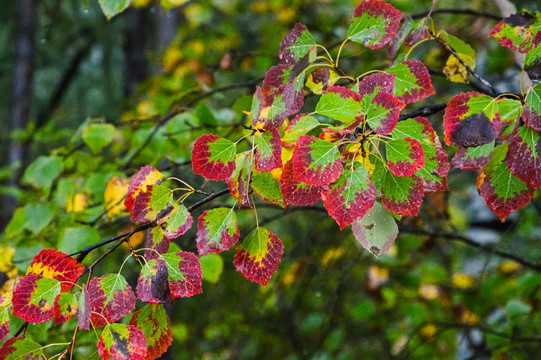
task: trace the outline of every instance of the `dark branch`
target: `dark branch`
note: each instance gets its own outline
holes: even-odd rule
[[[494,14],[486,12],[478,11],[470,9],[455,9],[445,8],[443,9],[437,9],[432,12],[432,14],[456,14],[469,15],[479,17],[484,17],[492,19],[499,21],[503,19],[501,16]],[[425,11],[410,15],[414,19],[419,19],[427,16],[429,12]]]
[[[445,103],[438,103],[440,104],[436,104],[428,106],[422,107],[419,109],[410,113],[400,115],[399,120],[400,121],[401,121],[419,116],[429,116],[437,113],[444,110],[447,106],[449,104]]]

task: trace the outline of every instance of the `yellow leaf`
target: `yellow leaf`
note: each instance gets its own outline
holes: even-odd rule
[[[520,264],[514,261],[503,261],[500,266],[500,270],[504,273],[509,274],[507,273],[512,273],[516,271],[521,269],[522,267]]]
[[[313,71],[308,78],[306,82],[306,86],[316,95],[322,95],[323,90],[335,84],[339,80],[339,75],[325,67],[326,68],[319,68]],[[325,78],[328,76],[328,79]]]
[[[78,193],[74,195],[68,200],[68,202],[66,211],[69,212],[78,212],[83,210],[86,209],[87,205],[87,195],[82,193]]]
[[[7,279],[0,288],[0,296],[8,295],[9,301],[11,298],[11,293],[14,287],[18,274],[17,268],[13,265],[13,256],[15,252],[15,249],[10,247],[6,247],[4,248],[0,248],[0,270],[7,278]],[[0,304],[1,307],[4,304]],[[6,301],[6,299],[3,300]]]
[[[132,3],[133,6],[139,8],[144,7],[150,4],[152,0],[133,0]]]
[[[321,264],[323,267],[327,267],[343,256],[345,252],[344,248],[340,247],[336,248],[332,248],[326,251],[323,255],[321,260]]]
[[[289,267],[285,272],[281,280],[282,284],[286,287],[288,287],[293,284],[296,280],[302,273],[304,269],[304,265],[305,265],[303,261],[297,260],[289,266]]]
[[[419,332],[420,336],[425,339],[429,339],[433,337],[436,334],[437,328],[434,324],[430,323],[426,324],[419,330]]]
[[[450,55],[444,68],[443,72],[450,81],[460,83],[469,83],[468,76],[468,72],[466,68],[462,64],[454,55]],[[458,54],[463,61],[473,70],[475,69],[475,60],[473,57],[463,54]]]
[[[109,181],[106,187],[104,195],[104,200],[106,205],[107,213],[108,218],[111,218],[125,210],[124,201],[128,191],[129,182],[127,179],[117,176],[113,176]]]
[[[452,283],[453,287],[458,288],[464,289],[471,288],[475,285],[475,280],[472,276],[460,273],[454,273],[452,277]]]
[[[131,235],[129,238],[130,243],[133,248],[137,248],[145,239],[145,232],[141,231]],[[126,226],[128,227],[124,227],[119,230],[118,234],[120,234],[133,230],[133,226]],[[125,242],[121,245],[128,251],[129,251],[129,245]]]
[[[464,324],[473,325],[477,324],[480,320],[480,316],[472,312],[468,309],[464,308],[461,314],[460,318],[460,322]]]

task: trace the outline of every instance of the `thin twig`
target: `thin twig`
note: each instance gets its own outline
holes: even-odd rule
[[[403,114],[399,116],[399,121],[401,121],[419,116],[429,116],[437,113],[443,110],[447,107],[448,103],[438,103],[440,104],[436,104],[419,108],[419,109],[407,114]]]
[[[478,11],[471,9],[459,9],[443,8],[441,9],[437,9],[432,12],[432,15],[439,14],[455,14],[470,15],[480,17],[484,17],[493,19],[498,21],[503,19],[502,16],[486,12]],[[410,15],[414,19],[419,19],[427,16],[430,11],[425,11]]]

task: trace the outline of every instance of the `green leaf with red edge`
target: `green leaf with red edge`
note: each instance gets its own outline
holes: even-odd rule
[[[517,49],[519,52],[526,53],[533,46],[541,42],[541,13],[537,12],[533,15],[527,11],[524,10],[523,12],[510,15],[499,22],[491,32],[490,35],[499,41],[504,46],[516,51]]]
[[[352,229],[355,239],[367,250],[376,256],[381,255],[387,252],[394,242],[398,234],[398,227],[395,220],[389,211],[378,202],[376,202],[367,214],[363,218],[356,220],[352,223]]]
[[[491,142],[496,139],[500,131],[501,125],[498,103],[493,97],[476,92],[468,92],[455,95],[448,104],[445,111],[443,124],[444,128],[445,142],[450,145],[456,145],[466,147],[480,146]]]
[[[499,217],[502,222],[506,219],[509,214],[528,204],[533,195],[534,190],[513,174],[508,168],[506,161],[506,157],[508,150],[509,143],[505,143],[495,147],[492,157],[488,165],[481,169],[477,181],[477,187],[481,196],[483,197],[488,207]]]
[[[85,330],[90,330],[91,306],[90,298],[86,284],[82,284],[82,290],[81,294],[79,298],[77,312],[77,323],[79,328]]]
[[[37,343],[27,338],[19,337],[14,337],[7,340],[0,349],[0,359],[5,360],[18,360],[25,359],[40,360],[45,359],[43,352],[43,347]]]
[[[392,134],[393,139],[407,138],[408,137],[418,140],[423,149],[424,155],[424,166],[415,174],[422,179],[425,193],[430,192],[445,191],[448,189],[446,179],[450,166],[445,151],[442,149],[440,141],[428,119],[421,117],[415,117],[417,118],[404,120],[399,122]]]
[[[245,151],[245,152],[238,154],[235,161],[236,163],[236,168],[231,177],[226,181],[231,194],[239,203],[241,205],[251,206],[249,198],[252,169],[254,162],[254,157],[252,151]]]
[[[285,208],[284,200],[282,195],[279,181],[276,180],[271,173],[267,172],[258,172],[253,173],[252,179],[251,186],[253,190],[262,200],[279,206]]]
[[[386,150],[387,164],[390,171],[397,176],[410,176],[414,174],[419,170],[424,167],[425,157],[423,149],[418,140],[409,137],[396,139],[388,140],[386,144]]]
[[[276,271],[280,262],[284,250],[283,245],[279,238],[274,234],[263,227],[258,227],[249,234],[237,248],[237,252],[234,259],[234,264],[237,270],[247,279],[265,286]]]
[[[328,139],[337,139],[336,142],[340,139],[346,134],[353,131],[360,125],[364,122],[365,116],[361,115],[356,117],[353,122],[337,126],[331,126],[323,128],[322,132],[320,133],[319,138],[328,141],[334,141]]]
[[[169,253],[160,255],[160,259],[164,259],[167,267],[169,284],[172,298],[187,297],[202,293],[202,273],[201,266],[197,258],[193,253],[181,251],[176,253]]]
[[[309,185],[321,186],[329,184],[336,181],[342,172],[342,164],[339,150],[335,145],[326,141],[318,139],[312,136],[304,135],[299,138],[292,156],[292,161],[294,177],[297,181],[303,182]]]
[[[143,331],[132,325],[128,325],[117,323],[106,325],[101,335],[97,346],[99,355],[101,359],[124,360],[141,360],[145,359],[147,348],[147,341],[143,332]]]
[[[332,118],[332,119],[340,121],[345,124],[349,124],[355,121],[356,118],[362,115],[361,108],[360,97],[358,93],[342,86],[334,86],[327,89],[327,90],[320,98],[316,107],[315,111],[319,114]]]
[[[479,169],[483,167],[488,164],[491,158],[493,150],[495,145],[495,141],[481,146],[465,148],[466,147],[460,147],[453,158],[452,162],[452,166],[464,170],[474,170]]]
[[[41,275],[31,274],[20,279],[13,293],[13,314],[27,322],[35,324],[45,322],[51,320],[53,316],[53,310],[56,297],[61,293],[61,285],[59,280],[42,277]]]
[[[240,239],[240,231],[238,227],[236,214],[232,208],[214,208],[216,209],[207,210],[198,218],[198,227],[196,240],[199,256],[210,253],[220,253],[229,249]]]
[[[533,188],[541,188],[541,135],[537,132],[528,127],[522,126],[509,145],[507,156],[507,165],[510,171],[529,186]]]
[[[529,91],[526,97],[524,106],[523,117],[524,123],[529,127],[539,132],[541,131],[541,86],[537,85]]]
[[[160,172],[151,166],[148,165],[141,168],[137,174],[133,176],[130,182],[128,189],[128,193],[125,200],[124,204],[131,213],[136,198],[140,192],[145,192],[147,189],[147,185],[154,185],[159,183],[164,180],[164,176]]]
[[[229,178],[235,169],[236,144],[231,141],[212,134],[205,134],[198,138],[195,143],[192,152],[192,165],[194,174],[199,174],[210,180],[220,181]]]
[[[158,258],[158,254],[168,253],[169,247],[169,241],[165,237],[164,232],[162,228],[158,226],[146,230],[146,237],[145,246],[146,250],[144,255],[146,260],[154,259]]]
[[[133,315],[129,323],[142,331],[146,337],[147,343],[145,360],[152,360],[157,358],[167,351],[167,348],[172,344],[173,338],[173,334],[171,330],[167,315],[164,309],[163,305],[158,305],[148,304]]]
[[[158,215],[157,225],[161,227],[163,231],[163,235],[166,240],[170,241],[182,235],[191,228],[193,220],[191,215],[186,207],[182,204],[175,203],[167,208]]]
[[[321,199],[321,187],[317,186],[307,185],[306,183],[298,181],[295,178],[293,170],[293,161],[289,160],[284,166],[280,182],[280,188],[285,204],[289,205],[306,206],[314,204]]]
[[[341,230],[354,221],[364,216],[370,210],[376,199],[376,189],[369,179],[369,174],[367,169],[360,163],[356,163],[353,167],[347,166],[336,182],[328,186],[322,193],[323,203],[329,214],[337,223]]]
[[[165,260],[159,258],[155,259],[149,260],[143,265],[138,279],[136,289],[138,299],[145,302],[155,304],[172,304],[173,302],[170,291],[168,276],[168,272]]]
[[[254,142],[257,147],[257,150],[255,155],[256,169],[260,171],[270,171],[274,169],[282,167],[281,154],[282,147],[279,130],[272,128],[262,133],[258,133],[254,135]]]
[[[373,93],[369,94],[363,95],[361,104],[366,117],[365,121],[377,134],[386,135],[392,132],[398,121],[400,112],[405,106],[404,102],[399,101],[397,97],[391,94],[383,92],[379,92],[379,87],[375,88]]]
[[[96,328],[106,325],[108,323],[116,322],[133,311],[135,307],[136,298],[130,286],[122,275],[118,274],[109,274],[101,277],[91,279],[88,288],[88,295],[90,299],[91,317],[92,324]]]
[[[358,83],[356,87],[358,87],[358,91],[361,96],[370,95],[373,97],[374,92],[379,93],[393,94],[395,83],[396,74],[389,74],[382,72],[379,73],[371,74],[363,78],[363,80]]]
[[[359,4],[355,10],[354,17],[347,33],[348,39],[361,44],[371,49],[379,49],[392,40],[398,29],[402,17],[402,13],[390,5],[381,0],[365,0]]]
[[[396,214],[404,216],[409,215],[417,215],[418,212],[422,203],[424,192],[423,180],[417,176],[400,177],[395,175],[391,172],[387,170],[381,189],[381,202],[387,209]]]
[[[0,295],[0,341],[6,337],[9,332],[9,309],[12,303],[12,292],[10,291]]]
[[[424,64],[417,60],[409,60],[401,62],[386,70],[386,73],[395,75],[395,84],[393,93],[401,101],[407,104],[417,102],[431,95],[435,94],[435,90],[432,86],[430,77],[428,70]]]
[[[304,135],[320,125],[319,121],[314,117],[310,115],[306,114],[299,114],[289,123],[284,132],[284,136],[282,137],[282,141],[286,143],[294,143],[298,140],[300,136]]]
[[[132,214],[132,222],[140,222],[155,221],[159,214],[171,204],[173,200],[173,193],[166,185],[147,185],[146,191],[139,194],[134,203]]]
[[[499,98],[498,103],[500,112],[500,116],[502,123],[502,125],[511,123],[518,119],[522,112],[523,111],[522,104],[519,100],[510,99],[504,98]]]
[[[72,288],[72,286],[83,272],[84,270],[84,266],[78,263],[74,258],[68,257],[65,253],[52,249],[44,249],[34,257],[27,271],[27,275],[33,274],[40,275],[44,277],[57,280],[61,282],[61,292],[68,291]]]
[[[526,55],[524,63],[524,69],[527,73],[529,78],[533,81],[537,81],[541,80],[541,38],[536,45],[530,49]]]
[[[78,307],[78,303],[77,298],[74,293],[65,292],[58,295],[55,301],[54,306],[54,324],[55,326],[70,319],[77,314]]]
[[[312,35],[303,24],[297,23],[294,27],[284,38],[281,43],[279,54],[279,57],[284,63],[292,65],[298,62],[306,56],[308,55],[309,62],[313,62],[317,56],[316,45],[315,41]]]

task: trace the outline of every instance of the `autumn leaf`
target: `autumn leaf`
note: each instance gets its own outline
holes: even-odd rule
[[[97,345],[99,355],[101,359],[124,360],[124,359],[137,360],[141,360],[145,359],[147,346],[147,342],[144,333],[139,329],[132,325],[128,325],[117,323],[109,324],[103,330]]]
[[[333,144],[308,135],[304,135],[299,138],[292,157],[294,178],[298,181],[301,181],[309,185],[322,186],[336,181],[342,172],[342,163],[340,158],[340,154],[337,147]]]
[[[138,173],[133,176],[128,187],[128,192],[124,204],[129,211],[132,211],[135,200],[139,193],[147,191],[147,185],[153,185],[158,184],[163,181],[164,177],[160,172],[151,166],[148,165],[141,168]]]
[[[92,278],[88,287],[88,295],[90,299],[91,317],[92,324],[96,328],[101,327],[109,323],[115,322],[132,312],[135,307],[136,298],[131,288],[122,275],[118,274],[109,274],[101,277]]]
[[[240,233],[237,222],[237,218],[233,209],[225,208],[214,208],[216,209],[207,210],[199,217],[197,235],[196,239],[199,256],[210,253],[219,253],[227,250],[233,246],[239,239]]]
[[[163,231],[163,236],[166,240],[170,241],[180,236],[190,229],[192,225],[193,219],[187,208],[182,204],[176,203],[166,208],[158,215],[157,224]]]
[[[143,359],[147,360],[152,360],[158,358],[167,351],[167,348],[172,344],[173,336],[165,309],[162,305],[147,304],[146,306],[134,313],[130,321],[130,325],[134,326],[143,332],[147,341],[146,355]]]
[[[35,324],[45,322],[51,320],[54,314],[54,304],[57,297],[61,292],[61,285],[59,281],[53,278],[47,278],[40,275],[30,274],[20,279],[13,293],[13,314],[18,317],[27,322]]]
[[[435,90],[432,86],[430,76],[426,67],[423,63],[417,60],[407,60],[399,63],[386,70],[386,73],[395,75],[395,84],[393,93],[401,101],[407,104],[417,102],[431,95],[435,94]]]
[[[214,180],[219,181],[228,179],[235,169],[236,144],[228,140],[212,134],[205,134],[198,138],[195,143],[192,153],[192,159],[193,173],[201,175],[210,180]]]
[[[321,199],[321,187],[306,184],[295,179],[293,171],[293,163],[290,159],[284,166],[280,182],[280,188],[285,204],[290,205],[305,206],[312,205]]]
[[[34,274],[42,276],[46,278],[59,280],[62,292],[69,291],[77,280],[84,270],[84,266],[78,263],[74,258],[68,257],[65,253],[52,249],[44,249],[34,257],[27,271],[27,275]]]
[[[110,219],[124,211],[124,206],[123,201],[126,197],[128,193],[129,184],[128,180],[122,177],[118,176],[113,176],[108,182],[105,191],[104,196],[104,200],[107,211],[107,217]]]

